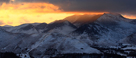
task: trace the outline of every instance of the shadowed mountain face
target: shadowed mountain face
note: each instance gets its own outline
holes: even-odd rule
[[[131,44],[136,45],[136,33],[132,34],[128,36],[121,40],[119,40],[123,43],[127,44]]]
[[[35,27],[37,30],[42,29],[46,29],[44,28],[48,25],[46,23],[42,23],[40,24]]]
[[[69,22],[70,21],[64,20],[59,20],[57,21],[56,21],[47,25],[46,27],[47,29],[43,31],[43,33],[48,32],[50,30],[58,28],[62,29],[63,26],[68,26],[72,28],[78,28]]]
[[[81,26],[74,31],[76,33],[77,33],[81,34],[85,32],[86,33],[91,36],[97,35],[101,35],[101,33],[108,32],[108,29],[107,29],[96,23],[91,23],[87,24],[86,24],[82,26]]]
[[[36,29],[37,30],[44,29],[45,28],[47,24],[45,23],[38,23],[40,24],[36,23],[38,24],[35,23],[33,24],[28,24],[25,26],[20,28],[20,29],[25,30]],[[18,27],[19,27],[19,26],[18,25]]]
[[[63,20],[67,20],[73,24],[78,27],[82,25],[90,23],[95,21],[101,16],[103,15],[90,15],[84,14],[86,15],[74,15],[66,18]]]
[[[31,28],[35,28],[34,27],[32,24],[28,24],[27,26],[20,28],[23,30],[30,30]]]
[[[135,46],[119,46],[118,44],[122,43],[123,44],[136,45],[135,40],[136,42],[136,24],[135,22],[136,20],[132,20],[124,18],[124,17],[119,14],[111,13],[106,13],[102,15],[76,15],[68,17],[63,20],[54,21],[54,22],[48,24],[44,23],[43,23],[23,24],[23,25],[12,27],[13,26],[8,27],[4,26],[5,27],[0,27],[0,52],[4,53],[5,52],[13,52],[20,55],[17,55],[23,58],[25,57],[28,58],[32,57],[37,58],[44,58],[58,57],[62,56],[63,57],[67,56],[72,57],[72,56],[76,57],[76,55],[81,54],[84,56],[80,56],[82,57],[88,57],[86,56],[84,55],[90,55],[89,57],[94,57],[90,54],[95,54],[96,56],[104,54],[111,55],[120,55],[116,57],[119,57],[123,55],[123,57],[128,57],[128,55],[131,55],[135,53],[134,50],[136,49],[129,49],[132,48],[136,48]],[[131,53],[126,53],[126,51],[129,51],[133,53],[129,54]],[[55,55],[57,56],[52,56]],[[109,56],[104,56],[107,57]],[[113,57],[115,56],[110,56]]]
[[[136,24],[136,18],[135,20],[131,20],[130,23],[132,24]]]

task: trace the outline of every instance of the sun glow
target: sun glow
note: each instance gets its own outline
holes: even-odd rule
[[[122,15],[126,18],[133,19],[136,19],[136,15]]]
[[[44,22],[49,23],[55,20],[63,19],[64,18],[73,14],[61,13],[59,12],[63,11],[59,9],[59,7],[52,4],[46,3],[23,3],[9,4],[3,3],[0,8],[0,22],[2,26],[5,25],[10,25],[15,26],[25,23],[30,23],[39,22],[37,23]]]
[[[25,3],[13,3],[15,4],[9,3],[10,4],[3,3],[0,7],[0,24],[1,26],[8,25],[16,26],[21,24],[28,23],[35,23],[35,22],[39,23],[44,22],[49,23],[54,21],[57,20],[63,19],[69,16],[76,14],[81,14],[79,15],[86,14],[101,14],[98,12],[99,13],[93,12],[95,13],[91,12],[90,13],[88,12],[65,12],[59,8],[59,7],[49,3],[27,3],[23,2]],[[13,1],[15,0],[11,0]]]

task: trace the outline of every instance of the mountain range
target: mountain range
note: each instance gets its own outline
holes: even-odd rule
[[[121,15],[116,13],[103,13],[105,14],[97,15],[86,15],[88,14],[82,15],[75,15],[67,17],[66,18],[62,20],[58,20],[48,24],[46,23],[37,23],[23,24],[18,26],[12,27],[14,26],[1,26],[0,29],[0,52],[12,52],[23,58],[24,57],[28,58],[32,57],[37,58],[49,58],[55,56],[59,54],[78,53],[97,54],[101,54],[102,52],[98,49],[94,48],[94,46],[110,47],[112,46],[117,47],[120,43],[123,44],[127,44],[135,46],[136,44],[136,36],[135,38],[136,32],[136,20],[129,19],[125,18]]]

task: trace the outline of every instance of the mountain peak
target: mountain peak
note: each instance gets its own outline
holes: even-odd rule
[[[112,15],[116,15],[114,16],[122,15],[118,13],[114,13],[108,12],[110,13],[105,13],[103,14]]]
[[[97,21],[106,21],[104,22],[109,21],[120,21],[125,19],[121,14],[115,13],[104,13],[102,16],[97,19]]]
[[[121,14],[117,13],[112,13],[108,12],[110,13],[105,13],[101,16],[104,16],[113,18],[117,17],[115,18],[124,18]]]

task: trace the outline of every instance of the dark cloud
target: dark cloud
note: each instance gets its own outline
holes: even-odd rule
[[[60,8],[64,10],[65,11],[89,11],[92,12],[90,11],[101,12],[112,12],[127,13],[136,14],[136,0],[21,0],[19,1],[28,2],[47,2],[60,6]]]
[[[0,4],[1,3],[5,2],[6,3],[10,2],[10,0],[0,0]]]

